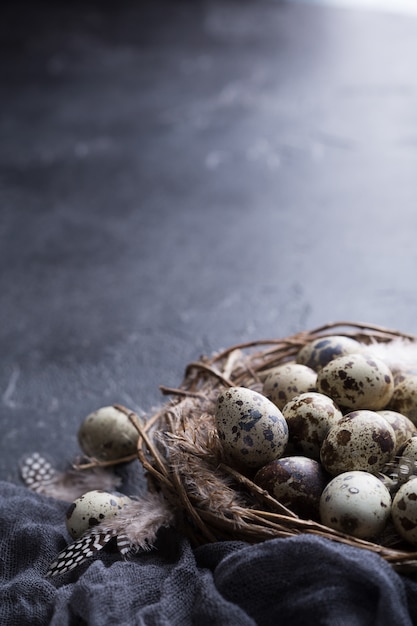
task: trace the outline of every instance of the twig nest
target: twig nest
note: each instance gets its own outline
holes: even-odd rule
[[[330,474],[335,475],[352,470],[362,470],[375,474],[381,471],[388,462],[392,460],[395,444],[395,434],[393,429],[386,420],[374,411],[361,410],[348,413],[335,425],[329,431],[322,444],[320,456],[323,466]]]
[[[379,535],[386,525],[391,509],[391,496],[386,486],[375,475],[361,471],[352,471],[343,473],[332,479],[324,489],[320,501],[320,514],[322,523],[331,528],[352,535],[357,538],[368,539]]]
[[[115,406],[105,406],[91,413],[85,418],[78,431],[78,441],[81,449],[88,457],[92,457],[100,461],[111,461],[123,458],[136,453],[138,437],[137,430],[130,421],[127,414]]]
[[[312,368],[293,362],[274,367],[268,374],[264,382],[262,391],[264,395],[270,399],[279,409],[283,409],[286,403],[299,394],[316,390],[316,386],[317,374]]]
[[[341,335],[332,335],[334,336],[321,337],[306,344],[298,353],[296,359],[297,363],[302,364],[311,368],[318,372],[329,362],[337,357],[361,352],[361,344],[354,339]]]
[[[66,527],[73,539],[78,539],[88,530],[102,522],[106,519],[116,517],[120,512],[132,499],[122,494],[114,492],[108,492],[101,490],[92,490],[84,494],[75,500],[69,507],[66,514]]]
[[[254,468],[258,468],[283,454],[288,441],[288,427],[285,419],[277,406],[260,393],[245,387],[232,387],[220,393],[217,400],[215,415],[215,421],[220,441],[228,458],[239,465]]]
[[[401,486],[394,497],[392,504],[392,519],[395,527],[399,535],[408,542],[413,545],[417,545],[417,477],[413,477]]]
[[[318,461],[302,456],[286,456],[272,461],[258,471],[253,481],[267,491],[285,506],[304,519],[317,519],[319,512],[319,505],[321,494],[328,481],[328,476]]]
[[[360,409],[379,410],[386,408],[393,394],[394,384],[392,373],[384,361],[360,354],[353,354],[339,357],[331,361],[317,374],[317,390],[331,397],[338,405],[347,409],[356,410]]]
[[[410,420],[417,426],[417,377],[410,384],[411,393],[404,409],[398,406],[405,377],[416,371],[417,338],[379,327],[345,323],[328,325],[281,340],[246,342],[189,364],[179,389],[160,388],[177,396],[142,424],[124,407],[105,407],[87,417],[79,432],[80,445],[85,453],[106,465],[125,461],[131,451],[136,451],[141,464],[149,476],[149,487],[162,495],[170,512],[168,524],[175,518],[194,545],[221,540],[261,541],[273,537],[293,536],[305,531],[343,543],[369,549],[385,558],[399,570],[417,571],[415,554],[391,548],[396,543],[402,545],[401,532],[391,536],[393,526],[387,527],[391,506],[390,490],[396,494],[407,479],[414,488],[415,463],[408,449],[397,467],[395,454],[401,455],[409,442]],[[143,548],[143,528],[133,536],[130,504],[117,519],[108,519],[102,527],[107,542],[116,533],[129,538],[131,548]],[[65,553],[64,569],[59,558],[52,572],[62,573],[79,562],[75,549],[88,555],[106,544],[96,541],[100,528],[93,528]],[[417,529],[417,515],[412,508],[417,500],[417,488],[407,493],[407,500],[398,498],[403,528]],[[355,335],[339,336],[334,330],[340,326],[352,326]],[[96,520],[100,513],[92,506],[84,520]],[[161,518],[156,510],[155,529],[167,521],[166,512]],[[134,524],[142,520],[140,509]],[[406,540],[417,541],[412,533]]]
[[[308,392],[299,395],[294,398],[283,407],[282,412],[287,422],[289,430],[289,441],[292,450],[319,461],[321,445],[331,427],[337,423],[343,416],[343,414],[332,399],[326,395],[315,392]]]

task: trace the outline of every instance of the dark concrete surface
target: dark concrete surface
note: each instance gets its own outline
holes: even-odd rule
[[[18,480],[17,461],[22,454],[39,449],[63,465],[77,454],[76,430],[87,413],[105,404],[121,402],[143,413],[162,401],[158,386],[179,384],[187,361],[242,340],[283,336],[337,319],[371,322],[417,334],[417,18],[264,0],[171,2],[158,0],[147,3],[15,2],[2,9],[0,73],[1,314],[0,351],[1,448],[0,479]]]

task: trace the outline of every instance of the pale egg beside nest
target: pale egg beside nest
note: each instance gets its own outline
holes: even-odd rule
[[[69,507],[66,514],[66,524],[68,531],[73,539],[78,539],[88,530],[107,519],[117,516],[120,512],[132,499],[120,493],[112,493],[99,490],[93,490],[84,494],[75,500]]]
[[[88,415],[83,421],[78,432],[78,439],[80,447],[85,454],[100,461],[106,461],[117,460],[135,454],[137,449],[138,433],[126,414],[116,406],[104,406]]]

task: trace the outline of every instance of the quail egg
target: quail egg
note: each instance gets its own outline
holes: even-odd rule
[[[133,454],[137,451],[138,432],[125,413],[114,406],[105,406],[88,415],[84,420],[79,429],[78,434],[78,438],[79,444],[82,450],[87,456],[95,458],[101,461],[105,461],[116,460]]]
[[[412,436],[406,440],[401,447],[399,451],[399,460],[403,460],[408,459],[412,462],[417,464],[417,436]]]
[[[403,444],[398,451],[398,456],[396,457],[391,469],[391,475],[398,485],[400,485],[407,481],[410,477],[417,474],[417,436],[412,436],[405,442]]]
[[[323,490],[328,481],[328,476],[318,461],[302,456],[289,456],[272,461],[259,470],[254,478],[254,482],[267,491],[282,504],[301,517],[307,519],[318,519],[320,497]]]
[[[296,359],[297,363],[303,364],[317,371],[321,369],[330,361],[340,356],[355,353],[360,353],[361,349],[361,344],[353,338],[341,335],[334,335],[316,339],[305,345],[298,353]]]
[[[314,459],[319,460],[320,456],[320,448],[325,437],[332,426],[344,416],[332,399],[325,395],[315,392],[307,392],[297,396],[288,402],[281,411],[287,421],[289,432],[289,444],[292,450]]]
[[[397,452],[408,439],[414,435],[417,435],[417,428],[409,418],[402,414],[391,410],[382,410],[376,412],[387,420],[394,430],[396,439],[395,453]]]
[[[360,410],[348,413],[331,428],[323,442],[320,453],[321,461],[324,467],[330,474],[334,475],[353,470],[362,470],[375,474],[381,471],[387,462],[392,460],[395,447],[395,434],[393,429],[385,419],[373,411]]]
[[[339,357],[331,361],[318,373],[317,382],[317,390],[329,396],[341,407],[352,410],[365,409],[377,411],[386,408],[394,390],[393,376],[389,368],[382,360],[359,354],[353,354]]]
[[[73,539],[77,539],[83,535],[89,529],[97,525],[104,520],[117,516],[120,512],[132,499],[119,493],[112,493],[100,490],[92,490],[84,494],[75,500],[68,508],[66,514],[66,526]]]
[[[267,397],[280,409],[284,407],[286,403],[296,396],[302,393],[316,390],[316,383],[317,375],[314,370],[304,365],[293,362],[278,366],[270,370],[264,382],[262,392]]]
[[[364,539],[369,539],[376,536],[382,532],[388,520],[391,509],[391,497],[388,489],[375,475],[362,471],[348,471],[337,476],[330,481],[324,489],[320,501],[320,515],[322,523],[330,528]]]
[[[257,468],[282,455],[288,442],[288,427],[286,421],[281,412],[273,403],[260,393],[245,387],[232,387],[220,393],[218,397],[215,413],[215,420],[218,434],[226,456],[238,464],[243,466]]]
[[[417,545],[417,477],[413,477],[399,488],[393,499],[392,508],[392,520],[395,528],[400,536],[412,545]]]
[[[407,416],[413,423],[417,425],[417,375],[413,374],[407,374],[400,377],[394,387],[392,396],[388,405],[387,408],[401,413]]]

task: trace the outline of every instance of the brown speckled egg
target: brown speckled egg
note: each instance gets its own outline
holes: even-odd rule
[[[100,490],[92,490],[84,494],[75,500],[69,507],[66,514],[66,525],[69,532],[73,539],[77,539],[83,535],[89,529],[97,525],[104,520],[117,516],[127,503],[131,502],[131,498],[119,493],[112,493]]]
[[[413,374],[407,374],[398,378],[393,390],[393,393],[387,408],[405,415],[415,424],[417,424],[417,375]]]
[[[391,513],[394,526],[400,536],[412,545],[417,545],[417,476],[409,480],[399,488],[393,499]]]
[[[316,390],[316,383],[317,375],[314,370],[304,365],[293,362],[277,366],[271,370],[265,380],[263,386],[263,394],[267,397],[280,409],[284,407],[286,403],[299,394]]]
[[[397,452],[408,439],[417,433],[417,428],[409,418],[402,414],[391,410],[382,410],[376,412],[386,419],[393,429],[396,437],[396,443],[395,452]]]
[[[289,456],[272,461],[257,472],[254,482],[267,491],[282,504],[304,519],[318,519],[320,496],[329,478],[318,461],[302,456]]]
[[[403,367],[399,367],[394,365],[391,369],[394,379],[394,386],[398,385],[401,382],[408,376],[417,376],[417,368],[413,368],[409,367],[405,368]]]
[[[331,480],[323,491],[320,502],[320,514],[322,523],[330,528],[364,539],[369,539],[376,536],[382,532],[388,520],[391,509],[391,496],[385,485],[375,475],[362,471],[350,471],[341,474]]]
[[[334,475],[353,470],[362,470],[375,474],[381,471],[387,462],[392,460],[395,447],[395,434],[393,429],[385,419],[373,411],[359,410],[347,414],[335,425],[330,429],[322,444],[320,456],[323,466],[330,474]]]
[[[215,415],[216,426],[220,440],[227,456],[240,465],[253,468],[257,468],[282,455],[288,442],[288,427],[286,421],[278,407],[260,393],[244,387],[232,387],[220,393],[217,400]]]
[[[390,473],[395,480],[397,486],[402,484],[408,480],[412,476],[417,474],[417,436],[412,436],[404,442],[397,452],[397,456],[392,465]]]
[[[342,413],[332,399],[325,395],[315,392],[307,392],[294,398],[283,407],[282,412],[287,422],[289,430],[289,445],[292,451],[297,452],[314,459],[319,460],[320,456],[320,451],[323,440],[332,426],[343,417]]]
[[[78,434],[78,438],[79,444],[83,452],[88,456],[103,461],[116,460],[136,453],[138,437],[138,433],[126,414],[114,406],[105,406],[88,415],[84,420],[79,429]]]
[[[352,338],[341,335],[334,335],[316,339],[304,346],[297,355],[296,359],[297,363],[303,364],[313,369],[318,372],[329,362],[337,357],[354,353],[360,353],[362,348],[359,342]]]
[[[408,459],[412,462],[417,463],[417,436],[412,436],[406,440],[402,446],[399,451],[399,460],[404,459],[402,460]]]
[[[361,409],[378,410],[386,408],[394,389],[393,376],[387,365],[381,360],[358,354],[352,354],[345,356],[339,357],[331,361],[318,373],[317,382],[317,390],[329,396],[341,407],[354,410]]]

